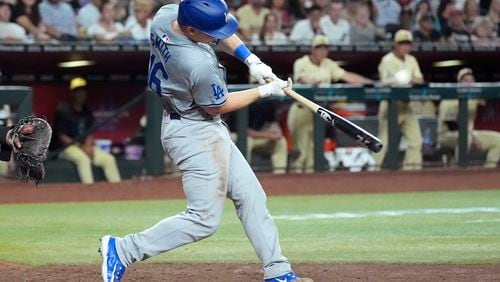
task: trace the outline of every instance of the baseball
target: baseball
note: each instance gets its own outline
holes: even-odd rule
[[[411,80],[411,76],[409,72],[406,70],[400,70],[394,74],[394,81],[399,85],[404,85],[409,84]]]

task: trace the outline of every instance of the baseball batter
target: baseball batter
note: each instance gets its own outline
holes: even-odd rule
[[[162,7],[154,17],[151,28],[151,53],[149,71],[149,86],[160,95],[164,108],[164,114],[161,132],[161,141],[164,149],[181,171],[184,192],[188,202],[187,209],[179,214],[166,218],[150,228],[141,232],[120,237],[104,236],[101,240],[100,250],[103,257],[102,276],[104,281],[120,281],[127,267],[134,263],[176,248],[212,236],[219,226],[226,196],[233,201],[245,231],[263,265],[265,281],[298,281],[287,259],[282,255],[276,226],[266,207],[266,196],[258,180],[245,159],[230,138],[229,132],[220,119],[221,114],[239,109],[269,95],[284,96],[283,88],[291,86],[291,80],[285,81],[278,79],[272,72],[271,68],[263,63],[243,45],[241,41],[234,33],[239,23],[228,11],[227,5],[221,0],[183,0],[179,5],[171,4]],[[244,91],[228,93],[224,78],[224,68],[219,64],[212,45],[216,39],[224,50],[245,62],[257,80],[262,81],[266,78],[275,79],[270,83]]]

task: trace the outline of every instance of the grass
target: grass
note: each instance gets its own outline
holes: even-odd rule
[[[276,220],[280,234],[282,248],[285,255],[294,262],[320,262],[353,263],[361,262],[478,264],[487,263],[500,263],[500,211],[490,212],[420,214],[408,214],[397,216],[372,216],[353,218],[312,219],[295,221],[283,219]],[[138,201],[0,205],[0,260],[33,265],[60,264],[95,264],[101,260],[97,253],[98,239],[105,234],[123,235],[143,230],[167,216],[173,215],[185,209],[186,204],[184,200]],[[487,207],[500,208],[500,190],[382,194],[336,195],[269,197],[268,208],[274,216],[303,215],[315,213],[329,214],[343,212],[359,214],[387,210],[412,210],[434,208],[458,208]],[[221,227],[215,235],[207,239],[152,258],[152,262],[258,262],[255,254],[235,214],[231,202],[227,201]]]

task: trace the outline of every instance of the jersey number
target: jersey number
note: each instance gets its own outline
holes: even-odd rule
[[[168,80],[168,75],[161,61],[159,62],[155,62],[156,57],[155,55],[151,55],[149,67],[149,71],[148,86],[156,92],[156,93],[161,94],[161,82],[162,80],[157,76],[158,72],[161,72],[161,77],[162,75],[163,80]]]

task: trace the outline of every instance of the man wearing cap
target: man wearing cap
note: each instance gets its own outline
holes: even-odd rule
[[[298,278],[292,270],[290,263],[282,254],[276,225],[266,206],[266,194],[248,163],[231,139],[229,131],[220,118],[222,114],[238,110],[266,97],[273,96],[285,96],[283,89],[292,87],[291,79],[284,81],[274,75],[271,68],[265,64],[245,46],[236,34],[238,23],[223,0],[185,0],[176,5],[172,4],[161,7],[154,17],[151,26],[149,72],[148,86],[158,95],[164,109],[161,127],[161,142],[164,150],[180,170],[184,193],[188,203],[185,211],[167,217],[148,229],[121,237],[106,235],[101,238],[100,252],[103,258],[102,267],[102,277],[104,281],[120,281],[128,266],[134,263],[204,239],[214,234],[220,225],[226,198],[231,199],[248,238],[262,264],[264,282],[293,281],[311,281]],[[225,81],[225,68],[220,64],[214,49],[216,45],[247,64],[251,73],[259,82],[270,81],[266,84],[250,89],[229,93]],[[250,280],[245,275],[240,280]]]
[[[395,33],[393,50],[383,57],[378,67],[380,82],[393,85],[406,85],[412,83],[423,83],[423,76],[421,72],[417,61],[414,56],[409,54],[411,50],[413,38],[411,32],[407,30],[399,30]],[[408,102],[401,100],[398,104],[398,122],[400,130],[408,145],[403,162],[403,169],[407,170],[416,169],[421,169],[422,161],[422,155],[421,151],[422,143],[422,136],[417,118],[412,108]],[[388,124],[387,120],[388,104],[387,100],[380,103],[378,116],[379,120],[379,137],[383,144],[387,144],[388,140]],[[388,147],[384,146],[382,150],[373,156],[379,169]]]
[[[500,132],[488,130],[474,130],[474,122],[476,115],[478,106],[485,104],[484,100],[468,99],[468,145],[470,150],[476,150],[486,152],[487,156],[484,166],[488,168],[496,167],[500,159]],[[438,125],[438,147],[445,148],[458,149],[458,142],[459,138],[458,127],[458,110],[459,112],[458,100],[442,100],[439,106]],[[457,78],[457,82],[461,84],[471,84],[475,83],[475,78],[472,69],[468,68],[463,68],[458,73]]]
[[[82,136],[90,129],[94,122],[94,118],[91,109],[86,105],[87,93],[87,81],[80,76],[71,80],[70,85],[70,103],[61,103],[57,108],[54,121],[54,133],[55,149],[67,146],[58,157],[69,161],[75,164],[82,183],[89,184],[94,183],[94,179],[92,171],[92,165],[102,168],[107,180],[114,183],[122,181],[120,175],[114,156],[93,145],[94,141],[92,135],[88,135],[82,140],[76,140],[77,137]]]
[[[371,80],[354,73],[345,70],[332,60],[328,58],[329,48],[329,38],[323,35],[316,35],[312,41],[312,46],[311,53],[300,58],[294,62],[294,81],[315,86],[322,84],[329,84],[333,82],[341,81],[358,84],[371,83]],[[314,159],[313,156],[313,113],[308,109],[295,101],[290,108],[287,121],[295,149],[299,152],[299,156],[290,165],[292,171],[299,172],[305,171],[312,172]]]

